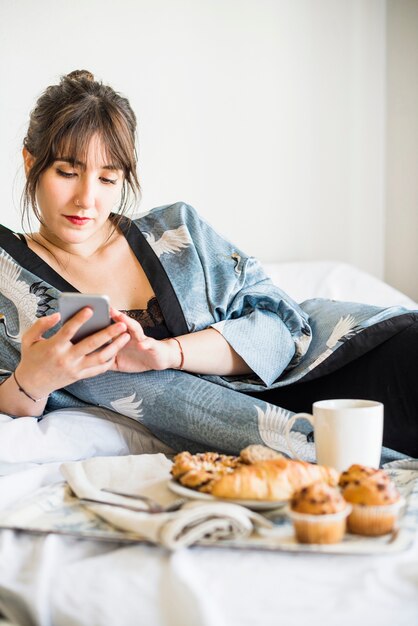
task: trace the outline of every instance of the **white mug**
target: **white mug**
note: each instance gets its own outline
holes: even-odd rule
[[[313,415],[306,413],[300,413],[293,416],[287,424],[285,434],[287,443],[290,450],[297,459],[298,457],[293,448],[289,436],[291,428],[298,419],[305,418],[311,423],[314,429],[314,434],[317,464],[332,466],[339,471],[344,471],[351,465],[355,463],[378,468],[380,463],[383,434],[383,403],[367,400],[337,399],[317,401],[313,405]]]

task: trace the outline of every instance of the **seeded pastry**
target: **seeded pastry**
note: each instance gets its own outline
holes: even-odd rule
[[[199,453],[193,455],[189,452],[185,451],[178,454],[174,457],[171,472],[174,478],[186,487],[205,492],[210,492],[214,481],[225,474],[229,473],[242,464],[242,462],[238,456],[225,455],[214,452]]]

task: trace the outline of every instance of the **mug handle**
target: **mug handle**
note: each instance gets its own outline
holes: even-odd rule
[[[302,418],[307,419],[311,424],[314,428],[314,416],[308,413],[297,413],[288,421],[284,432],[287,445],[292,454],[294,458],[298,460],[302,460],[295,451],[291,443],[290,438],[290,432],[293,426],[297,420]]]

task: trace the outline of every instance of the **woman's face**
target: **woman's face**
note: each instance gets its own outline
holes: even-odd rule
[[[37,202],[42,219],[40,233],[57,244],[65,247],[72,244],[80,244],[89,241],[96,236],[100,240],[103,233],[107,228],[107,222],[109,215],[119,203],[123,181],[123,172],[109,162],[101,140],[96,134],[89,144],[85,162],[72,163],[65,154],[60,155],[50,167],[41,174],[37,188]],[[26,167],[30,167],[30,155],[25,157]]]

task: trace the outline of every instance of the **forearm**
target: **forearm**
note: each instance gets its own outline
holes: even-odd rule
[[[181,345],[184,357],[183,370],[194,373],[212,375],[237,375],[251,373],[252,371],[246,363],[232,348],[219,332],[212,328],[209,328],[204,330],[177,337]],[[179,366],[181,359],[180,349],[177,343],[174,339],[169,339],[172,350],[172,367],[175,368]]]
[[[33,398],[39,398],[36,394],[36,390],[30,388],[30,381],[24,381],[19,379],[19,373],[16,369],[16,377],[11,375],[5,382],[0,385],[0,412],[16,417],[29,416],[37,417],[42,415],[48,398],[37,401],[30,399],[24,392],[19,389],[20,384]],[[18,386],[16,378],[19,382]]]

